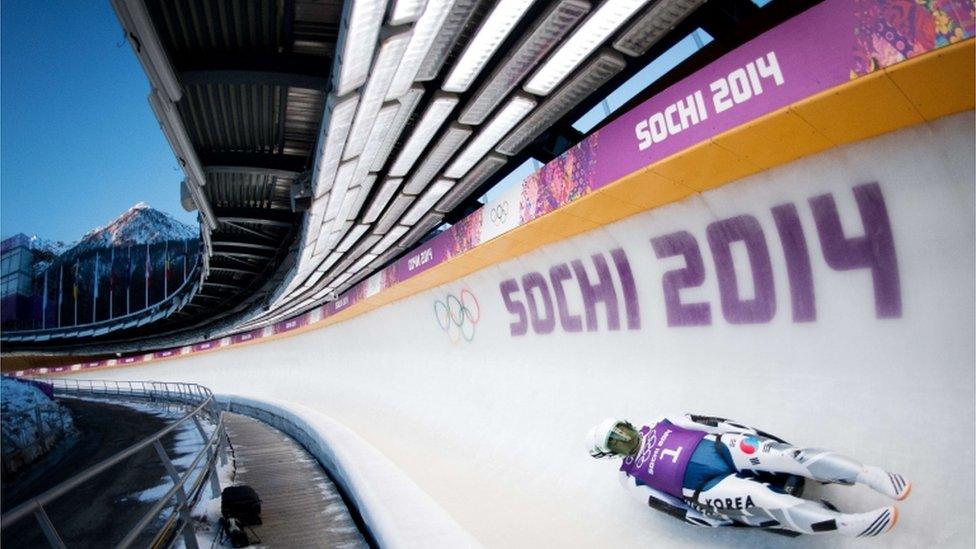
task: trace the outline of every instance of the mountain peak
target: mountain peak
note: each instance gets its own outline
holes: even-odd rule
[[[166,213],[155,209],[143,202],[139,202],[104,227],[94,229],[83,237],[81,243],[99,247],[135,245],[160,242],[170,240],[182,240],[195,238],[199,237],[199,229],[182,223]]]

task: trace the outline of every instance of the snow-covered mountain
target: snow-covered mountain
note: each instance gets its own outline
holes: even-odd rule
[[[194,240],[199,238],[199,228],[182,223],[166,213],[152,208],[147,204],[140,202],[129,209],[107,225],[89,231],[76,243],[67,243],[43,239],[37,236],[28,237],[32,249],[38,252],[33,269],[35,276],[39,276],[53,263],[70,262],[80,259],[90,258],[96,250],[104,250],[108,248],[153,245],[169,241]]]
[[[151,244],[168,241],[194,239],[199,238],[199,228],[182,223],[166,213],[152,208],[147,204],[139,202],[107,225],[90,231],[82,237],[78,244],[65,252],[74,255],[80,255],[91,250],[112,247],[125,247],[130,245]]]
[[[46,254],[53,256],[58,256],[76,245],[76,242],[67,242],[50,240],[41,238],[36,235],[34,235],[28,238],[31,249]]]

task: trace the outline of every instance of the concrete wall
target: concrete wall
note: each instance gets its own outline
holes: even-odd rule
[[[614,464],[590,460],[581,441],[588,426],[611,414],[640,421],[675,410],[721,415],[771,431],[797,444],[830,448],[903,474],[916,483],[912,497],[901,505],[901,521],[883,544],[904,547],[937,544],[970,548],[974,541],[974,299],[974,117],[971,111],[807,158],[565,240],[329,328],[257,344],[129,368],[92,372],[93,377],[195,381],[222,393],[288,401],[328,415],[373,444],[480,541],[491,546],[642,546],[779,545],[784,539],[760,532],[703,530],[687,526],[631,501],[615,481]],[[865,510],[889,503],[865,488],[810,488],[845,509]],[[832,537],[801,538],[796,545],[842,545],[853,541]]]

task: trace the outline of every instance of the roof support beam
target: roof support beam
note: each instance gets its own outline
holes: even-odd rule
[[[211,69],[209,70],[195,70],[183,71],[180,76],[184,86],[196,85],[229,84],[259,84],[276,85],[317,90],[324,93],[328,85],[328,80],[325,76],[275,71],[247,70],[229,70]]]
[[[246,54],[239,51],[229,52],[208,51],[205,55],[196,54],[191,57],[177,60],[175,64],[181,72],[181,77],[186,85],[186,73],[231,73],[276,74],[291,75],[295,78],[316,78],[327,79],[332,62],[328,56],[293,53]]]
[[[306,171],[306,163],[309,159],[305,156],[261,153],[218,153],[203,151],[199,151],[197,155],[202,165],[208,170],[212,167],[231,167],[235,170],[272,170],[296,174]]]
[[[216,165],[214,166],[208,166],[203,169],[206,174],[246,174],[266,176],[281,178],[293,179],[299,176],[300,172],[296,171],[253,166],[222,166]]]

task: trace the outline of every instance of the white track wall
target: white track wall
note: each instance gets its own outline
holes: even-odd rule
[[[314,408],[346,425],[388,456],[481,542],[495,547],[781,545],[786,539],[756,531],[698,529],[632,502],[617,483],[614,463],[591,460],[582,446],[586,429],[609,414],[641,421],[667,412],[686,411],[729,417],[774,432],[796,444],[829,448],[901,473],[915,482],[914,493],[901,507],[900,524],[880,543],[886,546],[974,545],[974,242],[974,119],[972,111],[811,157],[563,241],[337,325],[278,340],[147,365],[88,374],[93,377],[195,381],[222,393],[286,400]],[[618,300],[619,331],[608,330],[608,307],[596,305],[596,331],[569,332],[574,319],[560,320],[549,268],[579,259],[593,285],[599,280],[592,254],[605,257]],[[704,276],[700,285],[691,272],[678,296],[682,304],[708,303],[709,325],[669,326],[662,276],[686,265],[680,256],[657,259],[651,239],[680,231],[700,250]],[[528,304],[523,283],[543,279],[553,305],[553,332],[543,317],[523,335],[511,335],[519,316],[507,310],[500,284],[513,279],[512,309]],[[843,509],[864,510],[889,503],[862,487],[810,486],[808,493],[828,498]],[[864,236],[866,215],[872,235],[869,244],[845,247],[818,234],[813,202],[829,222],[830,200],[831,195],[846,239]],[[633,273],[640,327],[629,324],[621,278],[610,253],[621,248]],[[470,342],[450,324],[442,331],[434,312],[463,292],[470,314],[463,323]],[[793,204],[803,235],[785,249],[771,208]],[[576,274],[562,282],[568,314],[582,315],[585,307]],[[735,273],[721,289],[713,249],[728,251]],[[797,539],[797,546],[867,544],[832,536]],[[743,214],[753,218],[713,226],[711,245],[708,226]],[[539,317],[545,316],[543,295],[533,291]],[[810,263],[810,278],[803,278],[803,243]],[[752,258],[736,234],[752,238]],[[862,261],[879,267],[838,270]],[[824,248],[833,249],[832,268],[825,259]],[[789,219],[790,207],[776,210]]]

